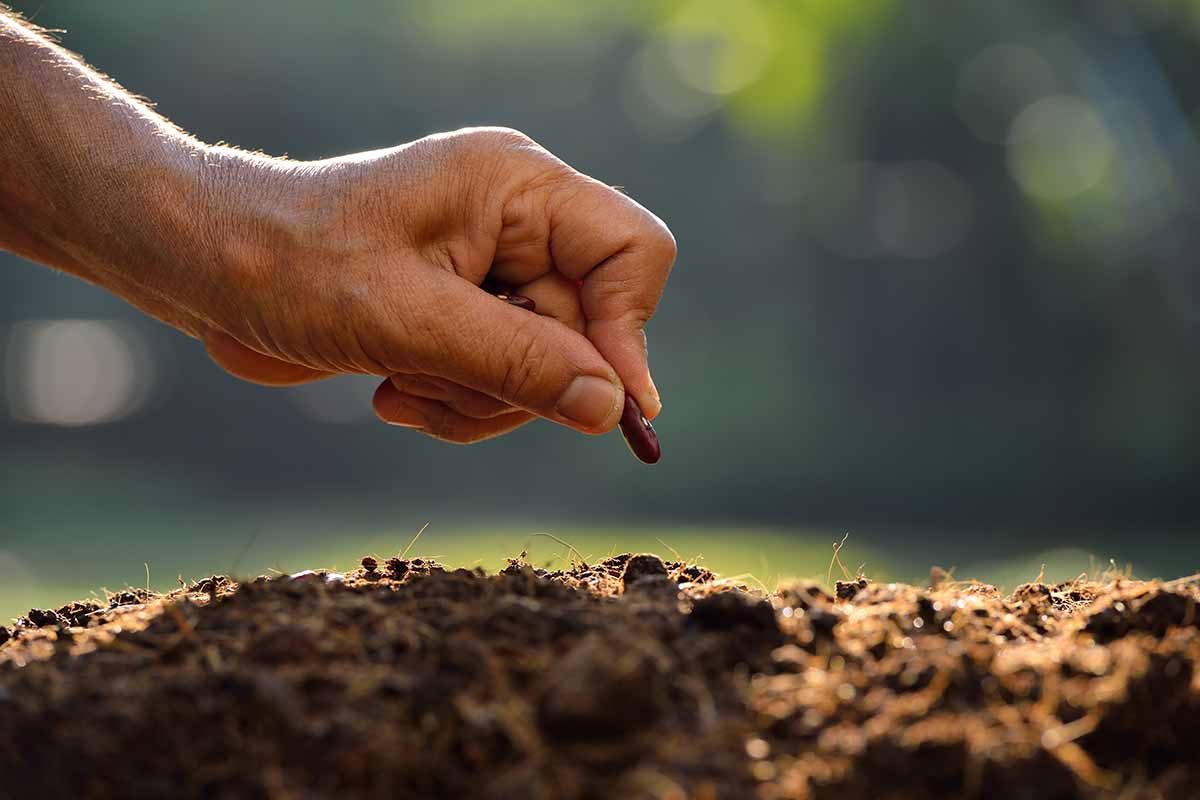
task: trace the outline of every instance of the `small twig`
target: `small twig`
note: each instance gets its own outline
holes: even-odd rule
[[[655,537],[656,541],[657,541],[672,552],[677,562],[682,563],[684,562],[680,554],[676,549],[659,537]]]
[[[744,579],[748,579],[756,583],[766,594],[772,594],[767,586],[758,578],[752,573],[747,572],[714,580],[710,585],[715,586],[733,585],[736,586]]]
[[[833,556],[827,574],[827,585],[832,585],[832,570],[835,563],[842,570],[844,578],[850,579],[850,574],[840,559],[839,552],[846,542],[850,533],[847,531],[840,542],[833,544]]]
[[[150,570],[148,562],[144,562],[145,571],[146,575],[146,595],[149,596],[151,592],[151,587]]]
[[[581,552],[572,544],[548,532],[536,532],[531,534],[531,538],[537,536],[546,537],[568,548],[568,553],[574,553],[578,558],[579,563],[586,565],[587,561]]]
[[[408,543],[407,545],[399,555],[400,560],[404,560],[407,554],[428,527],[430,523],[426,522],[417,532]]]

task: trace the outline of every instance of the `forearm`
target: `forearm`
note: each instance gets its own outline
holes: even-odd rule
[[[32,30],[0,10],[0,247],[100,284],[145,307],[145,296],[186,294],[198,298],[223,290],[221,284],[260,238],[255,230],[263,215],[265,182],[255,177],[268,160],[205,145],[182,132],[120,88]]]

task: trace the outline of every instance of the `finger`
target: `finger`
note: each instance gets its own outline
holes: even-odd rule
[[[441,402],[400,392],[389,379],[380,385],[373,398],[373,406],[378,416],[390,424],[413,428],[438,439],[460,444],[470,444],[499,436],[531,421],[535,416],[529,412],[517,411],[487,419],[476,419],[462,415]]]
[[[587,320],[587,336],[614,368],[649,419],[661,411],[661,402],[650,374],[643,328],[656,309],[676,255],[675,239],[660,219],[628,197],[592,179],[580,176],[579,181],[561,191],[550,209],[551,219],[550,249],[556,268],[569,278],[582,280],[581,295],[583,312]]]
[[[440,401],[464,416],[480,419],[487,419],[510,413],[516,410],[513,406],[472,389],[432,376],[400,373],[390,377],[392,384],[403,393]],[[583,333],[585,326],[577,284],[556,272],[545,275],[519,288],[519,296],[530,300],[535,311],[559,320],[577,332]],[[516,290],[505,289],[506,293]]]
[[[221,332],[208,332],[202,340],[210,358],[229,373],[248,381],[265,385],[284,386],[306,383],[331,377],[333,373],[314,369],[282,360],[259,353],[243,345],[231,336]]]
[[[554,270],[554,265],[546,245],[546,220],[534,199],[535,193],[527,192],[511,201],[496,242],[496,252],[489,269],[489,277],[513,285],[526,284]]]
[[[535,302],[537,313],[556,319],[578,333],[585,334],[586,324],[581,301],[579,288],[576,282],[557,272],[553,272],[542,276],[531,282],[515,287],[513,291]]]
[[[446,380],[425,375],[396,374],[388,378],[393,386],[403,393],[441,402],[462,415],[477,419],[488,419],[511,413],[518,410],[512,406],[475,390],[455,384]]]
[[[527,411],[587,433],[601,433],[612,429],[620,419],[624,392],[612,367],[588,340],[559,321],[512,306],[450,273],[434,273],[430,296],[436,299],[421,308],[422,319],[415,320],[431,334],[418,338],[411,352],[414,369],[470,388]]]

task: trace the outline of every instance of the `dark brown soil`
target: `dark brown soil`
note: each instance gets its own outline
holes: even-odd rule
[[[163,596],[130,589],[109,599],[32,612],[0,635],[0,798],[118,798],[679,798],[1030,798],[1196,799],[1200,794],[1200,590],[1187,582],[1081,581],[1061,585],[1027,584],[1006,596],[985,585],[941,582],[934,589],[846,580],[830,592],[814,584],[793,584],[767,596],[691,565],[625,555],[551,574],[514,561],[498,575],[444,568],[420,559],[363,560],[364,568],[341,577],[319,572],[239,583],[217,575]]]

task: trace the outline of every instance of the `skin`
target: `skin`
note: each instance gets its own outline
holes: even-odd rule
[[[648,367],[644,326],[655,311],[677,251],[664,223],[629,197],[571,168],[517,130],[478,127],[427,137],[398,147],[309,162],[292,161],[201,143],[16,17],[0,9],[0,248],[97,284],[204,344],[213,361],[240,378],[268,385],[290,385],[350,372],[386,377],[375,394],[374,409],[383,420],[460,444],[492,438],[540,416],[590,435],[609,431],[620,421],[626,390],[652,420],[662,407]],[[536,314],[514,306],[479,288],[487,277],[536,302]]]

